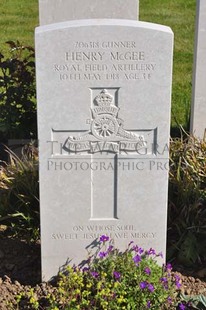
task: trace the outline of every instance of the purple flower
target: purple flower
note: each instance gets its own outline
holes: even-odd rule
[[[174,276],[176,281],[180,281],[180,276],[176,274]]]
[[[140,282],[140,289],[142,289],[142,290],[146,288],[147,286],[147,282],[143,281],[145,282]]]
[[[107,256],[107,252],[99,252],[99,257],[102,258],[103,258]]]
[[[117,281],[118,280],[119,280],[121,276],[121,274],[119,272],[115,271],[114,270],[113,275]]]
[[[147,303],[147,308],[150,308],[151,306],[151,302],[149,300]]]
[[[141,256],[137,254],[137,255],[133,257],[133,260],[135,264],[138,264],[141,260]]]
[[[163,258],[163,253],[161,252],[157,254],[157,256]]]
[[[181,287],[180,279],[181,280],[180,278],[181,277],[175,274],[174,276],[175,278],[175,284],[177,288],[178,289],[182,288]]]
[[[168,290],[168,279],[166,277],[162,277],[161,279],[160,277],[160,280],[162,283],[165,289]]]
[[[140,254],[141,254],[145,251],[140,247],[139,247],[136,245],[132,247],[132,250]]]
[[[100,240],[101,242],[105,242],[109,240],[109,237],[105,235],[101,235],[103,236],[100,236]]]
[[[172,266],[169,262],[166,266],[166,271],[171,271],[172,270]]]
[[[168,303],[172,303],[172,298],[169,296],[167,299]]]
[[[91,274],[94,278],[97,278],[99,275],[99,273],[95,271],[92,271]]]
[[[89,267],[84,267],[82,270],[82,272],[85,272],[89,271]]]
[[[110,253],[113,249],[113,247],[114,246],[110,245],[107,250],[107,253]]]
[[[149,267],[145,267],[144,270],[144,272],[148,275],[152,274],[151,273],[151,271]]]
[[[185,310],[186,308],[186,306],[182,303],[181,302],[178,306],[179,309],[181,310]]]
[[[141,254],[145,251],[140,247],[138,251],[139,253],[140,254]]]
[[[177,281],[176,280],[175,286],[176,284],[177,289],[180,289],[181,287],[181,283]]]
[[[138,252],[139,248],[137,245],[134,245],[132,248],[133,251]]]
[[[147,286],[148,290],[151,292],[153,292],[155,290],[153,285],[149,283]]]
[[[156,255],[156,253],[154,249],[152,248],[150,248],[147,252],[148,255]]]

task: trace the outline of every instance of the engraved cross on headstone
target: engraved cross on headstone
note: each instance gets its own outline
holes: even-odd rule
[[[137,133],[141,130],[125,130],[123,124],[124,124],[123,120],[119,117],[118,96],[119,88],[94,88],[89,91],[91,91],[91,119],[86,122],[90,125],[90,131],[85,131],[83,130],[79,132],[72,131],[72,134],[64,142],[63,148],[70,154],[83,155],[90,158],[91,176],[91,219],[96,220],[110,220],[118,218],[118,210],[117,206],[118,194],[118,182],[117,180],[119,160],[119,155],[124,153],[124,157],[128,157],[127,154],[133,154],[139,150],[146,147],[145,138]],[[101,208],[99,206],[101,201]]]

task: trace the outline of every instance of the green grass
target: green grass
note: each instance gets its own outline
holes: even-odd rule
[[[1,32],[0,39],[0,51],[4,53],[8,53],[6,45],[4,43],[7,41],[14,41],[18,40],[25,45],[29,45],[34,46],[34,29],[38,24],[38,0],[0,0],[0,34]]]
[[[195,10],[196,0],[140,0],[140,20],[162,24],[170,26],[174,32],[175,38],[174,63],[173,80],[172,111],[172,126],[173,128],[179,124],[183,125],[187,130],[188,128],[189,113],[191,100],[191,89],[194,39],[195,17]],[[4,43],[9,40],[18,40],[24,44],[34,46],[34,29],[38,24],[38,0],[0,0],[0,28],[1,32],[0,41],[0,52],[8,53],[6,46]]]
[[[172,126],[173,128],[179,125],[183,125],[187,130],[189,126],[189,119],[191,99],[192,83],[193,49],[194,51],[194,34],[195,26],[196,0],[140,0],[140,20],[163,24],[171,27],[174,33],[175,40],[174,51],[173,81],[172,106]]]

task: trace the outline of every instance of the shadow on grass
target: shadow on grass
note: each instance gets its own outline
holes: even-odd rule
[[[188,137],[187,136],[188,133],[189,135],[189,129],[188,125],[183,127],[181,127],[177,125],[178,126],[175,126],[171,127],[170,132],[171,139],[172,138]]]

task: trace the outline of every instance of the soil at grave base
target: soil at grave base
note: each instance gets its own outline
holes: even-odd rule
[[[40,265],[40,242],[36,242],[35,244],[29,244],[24,240],[7,237],[0,237],[0,310],[8,310],[9,308],[8,303],[14,302],[15,296],[30,289],[31,287],[35,287],[35,291],[39,297],[44,298],[47,294],[52,292],[53,288],[52,286],[46,283],[40,283],[40,276],[41,272]],[[181,277],[182,287],[181,289],[184,294],[193,295],[204,294],[206,297],[206,268],[202,268],[198,271],[189,272],[180,267],[175,266],[178,271],[178,275]],[[26,307],[22,307],[22,309],[29,309]]]

